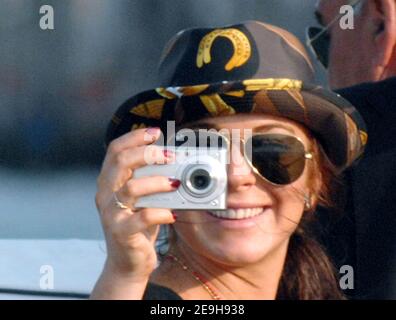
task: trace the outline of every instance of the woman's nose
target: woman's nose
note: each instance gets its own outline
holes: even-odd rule
[[[228,169],[228,185],[230,189],[235,191],[243,189],[247,189],[256,184],[256,178],[252,169],[247,162],[240,150],[239,146],[232,146],[230,152],[230,163]]]

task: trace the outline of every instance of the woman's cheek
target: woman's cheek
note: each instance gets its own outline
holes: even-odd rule
[[[296,227],[300,221],[304,210],[304,192],[301,184],[293,184],[283,190],[279,190],[278,195],[278,201],[277,211],[276,215],[280,224],[283,225],[288,224]]]

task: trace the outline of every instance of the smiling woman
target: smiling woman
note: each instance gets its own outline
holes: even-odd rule
[[[338,291],[333,271],[330,263],[318,245],[304,236],[304,222],[299,224],[305,211],[304,221],[313,216],[309,213],[317,202],[323,205],[330,203],[328,190],[331,179],[334,175],[334,169],[326,160],[316,142],[305,128],[297,123],[283,118],[264,115],[241,115],[218,117],[205,120],[205,127],[211,123],[220,129],[239,130],[250,128],[254,131],[261,130],[254,136],[263,139],[272,139],[271,146],[282,147],[277,155],[287,159],[293,157],[292,162],[273,158],[274,148],[270,153],[256,143],[252,143],[254,167],[249,166],[249,162],[234,158],[243,156],[237,152],[232,152],[232,157],[228,172],[228,189],[227,210],[201,212],[192,210],[177,211],[177,219],[171,230],[170,252],[163,256],[163,263],[151,276],[152,281],[184,292],[184,297],[193,299],[199,297],[191,288],[196,280],[187,273],[190,278],[179,284],[180,278],[175,279],[172,275],[176,274],[181,267],[186,270],[186,265],[194,266],[192,275],[210,282],[214,297],[222,297],[217,291],[226,292],[230,290],[223,286],[233,285],[237,292],[227,292],[230,298],[264,299],[288,297],[301,298],[336,298]],[[237,274],[243,271],[253,278],[245,277],[244,281],[256,282],[253,288],[228,278],[227,272]],[[313,273],[316,273],[322,285],[315,287]],[[302,165],[301,170],[284,170],[293,167],[299,161]],[[302,152],[294,152],[296,142],[302,146]],[[312,161],[305,161],[305,153],[313,155]],[[221,267],[217,263],[212,260],[221,260]],[[198,252],[204,257],[196,259]],[[281,279],[280,289],[277,285]],[[198,121],[194,127],[200,126]]]
[[[312,65],[302,46],[294,36],[282,29],[255,21],[213,29],[191,29],[177,34],[166,47],[159,67],[162,87],[139,94],[126,101],[114,115],[107,134],[108,151],[99,177],[96,201],[106,236],[108,256],[102,273],[91,298],[140,299],[343,299],[331,263],[318,244],[307,235],[303,228],[317,206],[331,204],[331,181],[362,154],[367,137],[364,124],[354,107],[339,96],[311,84],[313,77]],[[216,128],[220,130],[241,132],[249,128],[253,133],[249,138],[227,145],[231,160],[227,167],[227,197],[225,210],[187,208],[176,210],[172,203],[164,204],[165,208],[137,207],[137,201],[145,196],[166,192],[178,194],[185,184],[172,176],[154,175],[136,176],[138,169],[148,163],[172,164],[175,155],[155,145],[162,131],[166,135],[167,121],[175,121],[177,127],[192,128]],[[159,268],[154,246],[160,225],[170,225],[169,250],[163,254]],[[148,147],[157,152],[150,152],[152,159],[144,156]]]

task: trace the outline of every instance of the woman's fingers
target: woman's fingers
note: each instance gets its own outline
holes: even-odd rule
[[[106,206],[103,210],[99,210],[104,220],[105,225],[110,227],[112,220],[116,221],[130,215],[136,215],[136,210],[134,205],[139,197],[156,193],[175,191],[180,184],[179,180],[172,179],[162,176],[154,176],[150,177],[135,178],[130,180],[119,190],[110,194]],[[101,207],[99,203],[98,208]]]
[[[107,158],[103,166],[102,171],[98,180],[98,189],[107,189],[109,193],[120,189],[127,181],[131,179],[134,169],[147,165],[154,164],[165,164],[171,162],[175,159],[174,154],[170,152],[164,152],[164,149],[158,146],[152,145],[147,146],[142,146],[126,149],[112,156]]]
[[[146,208],[138,211],[131,212],[126,210],[119,211],[114,215],[106,215],[101,218],[107,232],[111,232],[111,237],[120,244],[128,245],[129,248],[132,245],[138,245],[138,243],[131,243],[142,237],[142,232],[150,237],[149,241],[156,237],[157,227],[162,224],[170,224],[175,222],[175,220],[170,209],[154,208]]]
[[[159,128],[148,128],[146,129],[137,129],[127,133],[116,139],[111,142],[108,147],[108,153],[112,154],[116,154],[122,151],[122,150],[138,146],[150,144],[157,140],[160,136],[161,132]]]
[[[98,178],[97,183],[99,188],[105,187],[111,190],[117,190],[131,177],[133,168],[129,168],[129,159],[128,154],[133,153],[133,151],[136,147],[140,147],[140,149],[144,149],[144,147],[156,141],[161,135],[161,131],[157,128],[149,128],[147,129],[140,129],[134,130],[112,141],[109,146],[102,166],[101,173]],[[121,171],[117,170],[120,168],[124,170]],[[117,164],[117,168],[113,167]]]
[[[158,164],[163,164],[167,163],[173,159],[173,153],[166,151],[162,148],[154,145],[148,146],[141,146],[124,150],[119,153],[113,157],[112,161],[112,166],[115,170],[119,170],[134,169],[147,165]]]
[[[180,184],[180,180],[172,179],[167,177],[161,176],[152,176],[150,177],[135,178],[128,180],[125,184],[116,194],[118,199],[123,203],[132,208],[139,197],[145,196],[151,194],[165,192],[171,192],[177,190]]]
[[[102,173],[105,178],[106,184],[112,190],[119,190],[132,176],[133,170],[146,165],[155,164],[163,164],[171,162],[173,159],[173,154],[169,152],[165,153],[161,147],[151,145],[149,146],[141,146],[123,150],[109,159],[103,168]]]
[[[153,230],[152,227],[161,225],[162,224],[171,224],[175,222],[175,220],[170,209],[154,208],[146,208],[136,212],[132,215],[127,216],[122,222],[119,226],[119,231],[123,234],[135,234],[149,230]]]

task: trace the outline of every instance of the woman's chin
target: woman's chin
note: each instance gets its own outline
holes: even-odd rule
[[[262,260],[272,252],[274,248],[279,246],[279,244],[275,243],[270,238],[265,241],[257,242],[251,242],[247,243],[245,238],[245,241],[237,241],[229,243],[217,243],[216,246],[212,246],[207,248],[211,253],[216,260],[225,264],[234,265],[241,265],[252,264]]]

